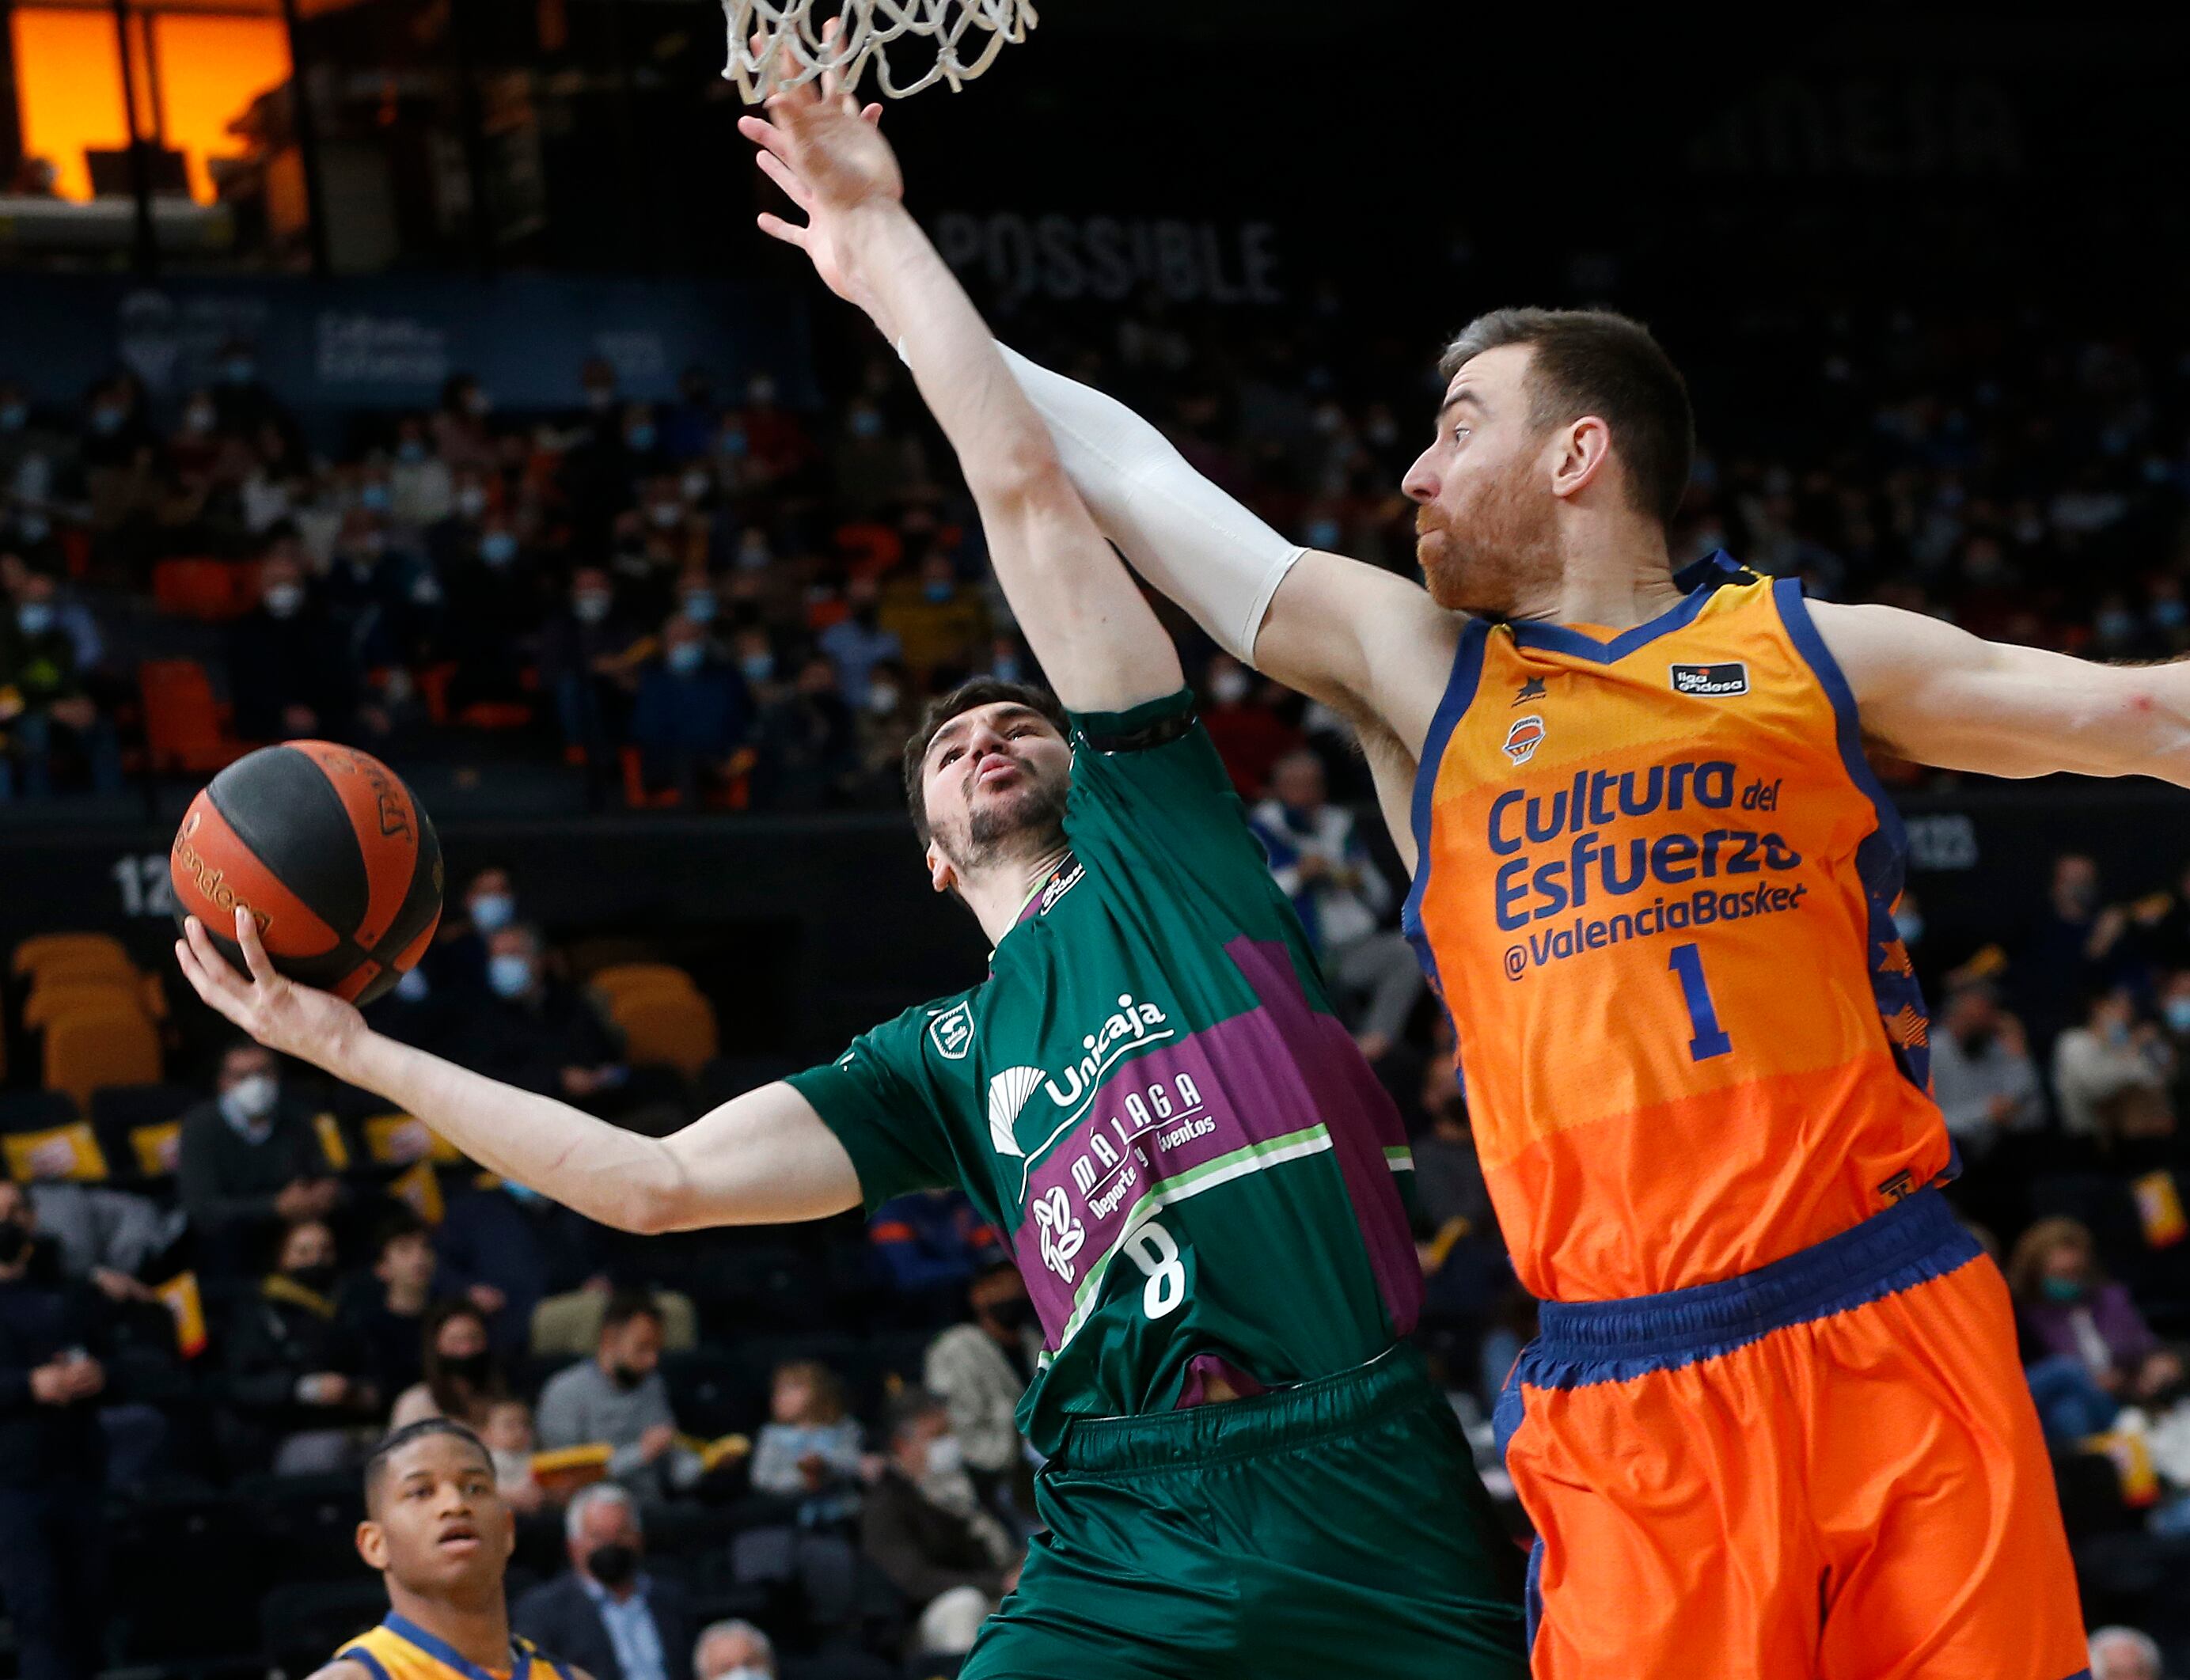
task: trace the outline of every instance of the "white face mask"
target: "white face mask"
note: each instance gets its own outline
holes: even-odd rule
[[[754,1665],[742,1664],[722,1671],[714,1680],[774,1680],[771,1671]]]
[[[230,1087],[221,1097],[220,1104],[225,1115],[240,1124],[259,1121],[273,1109],[278,1095],[278,1085],[274,1075],[261,1073],[247,1076]]]
[[[931,1477],[950,1476],[964,1467],[962,1445],[955,1436],[946,1434],[934,1439],[928,1444],[926,1474]]]

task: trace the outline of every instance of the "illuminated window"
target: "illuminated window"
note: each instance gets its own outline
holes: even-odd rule
[[[286,29],[275,7],[238,0],[233,9],[133,4],[129,42],[141,132],[146,139],[184,156],[190,195],[202,204],[216,197],[208,160],[242,156],[246,145],[229,130],[258,97],[288,81],[292,65]],[[56,165],[58,193],[68,199],[88,200],[94,191],[87,152],[122,151],[128,145],[122,65],[113,13],[106,5],[18,4],[12,10],[15,87],[23,149]]]

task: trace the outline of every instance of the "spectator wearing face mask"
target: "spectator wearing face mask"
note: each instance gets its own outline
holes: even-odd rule
[[[846,586],[846,616],[821,632],[817,644],[836,667],[839,690],[848,705],[857,710],[868,705],[870,682],[880,667],[902,661],[904,650],[898,636],[880,624],[879,591],[871,576],[854,577]]]
[[[860,764],[856,722],[838,690],[835,667],[828,659],[816,652],[799,665],[793,680],[763,706],[759,720],[756,798],[771,809],[809,810],[848,803],[856,797]]]
[[[712,656],[706,629],[680,613],[667,621],[661,633],[661,654],[642,675],[629,726],[633,742],[640,751],[643,775],[649,786],[674,787],[687,804],[697,803],[701,792],[729,786],[752,769],[754,709],[747,683],[739,673]]]
[[[975,1276],[967,1292],[974,1319],[942,1331],[928,1348],[923,1364],[923,1385],[945,1404],[950,1427],[979,1491],[990,1498],[1014,1480],[1025,1459],[1015,1414],[1044,1348],[1042,1334],[1023,1278],[1008,1258],[999,1258]]]
[[[1209,702],[1200,717],[1240,797],[1251,800],[1261,797],[1273,768],[1282,758],[1305,747],[1305,736],[1282,717],[1271,700],[1271,689],[1229,655],[1213,654],[1207,667],[1204,684]]]
[[[477,869],[464,883],[461,894],[451,906],[424,965],[434,994],[462,1006],[487,996],[487,941],[492,935],[517,921],[517,907],[513,874],[506,866],[495,862]]]
[[[617,1035],[583,991],[548,970],[538,931],[526,924],[513,923],[498,928],[485,939],[487,997],[469,1009],[451,1052],[461,1064],[493,1078],[599,1110],[613,1107],[629,1076]]]
[[[515,524],[504,514],[489,513],[471,542],[457,547],[440,572],[445,595],[437,652],[456,663],[445,698],[451,714],[459,718],[474,705],[530,705],[530,695],[525,685],[525,652],[544,613],[548,598],[535,561],[525,553]]]
[[[415,1382],[396,1396],[387,1425],[390,1431],[429,1417],[447,1417],[477,1430],[484,1429],[493,1408],[508,1398],[508,1386],[502,1367],[490,1342],[486,1314],[468,1298],[441,1302],[424,1315],[417,1345],[422,1374]]]
[[[440,404],[430,422],[433,449],[455,472],[483,474],[493,471],[496,460],[495,440],[488,422],[493,408],[491,395],[476,377],[465,372],[451,375],[443,384]]]
[[[618,610],[613,582],[605,569],[583,565],[573,572],[569,595],[561,610],[548,619],[540,640],[540,672],[543,687],[553,695],[567,757],[577,762],[604,763],[610,743],[620,739],[638,688],[640,669],[653,647]]]
[[[690,1680],[688,1655],[694,1649],[689,1603],[676,1584],[644,1569],[644,1535],[638,1506],[624,1488],[605,1482],[582,1490],[570,1501],[565,1520],[569,1570],[523,1596],[512,1609],[512,1630],[599,1680]]]
[[[1983,980],[1957,984],[1948,994],[1931,1044],[1935,1094],[1948,1127],[1967,1160],[1977,1161],[1989,1155],[2004,1135],[2038,1132],[2045,1122],[2042,1083],[2019,1021],[2000,1009],[1995,990]]]
[[[997,1522],[975,1503],[945,1405],[933,1396],[915,1390],[900,1396],[891,1410],[889,1456],[865,1498],[861,1521],[861,1548],[914,1607],[917,1620],[912,1654],[957,1654],[970,1649],[982,1623],[1017,1583],[1022,1551]]]
[[[276,1247],[274,1269],[263,1277],[256,1297],[239,1303],[223,1342],[226,1353],[228,1398],[236,1415],[252,1429],[259,1451],[269,1454],[275,1474],[318,1473],[344,1467],[358,1456],[360,1430],[378,1415],[383,1402],[366,1376],[365,1348],[338,1311],[335,1297],[339,1277],[333,1233],[323,1221],[309,1218],[283,1231]]]
[[[536,1416],[537,1434],[544,1451],[604,1442],[613,1449],[608,1468],[609,1476],[643,1498],[660,1499],[696,1484],[702,1470],[696,1455],[680,1445],[667,1384],[660,1371],[663,1332],[659,1310],[649,1294],[620,1291],[606,1305],[595,1357],[567,1368],[550,1379],[541,1392]]]
[[[2179,1355],[2162,1345],[2123,1286],[2108,1280],[2100,1267],[2091,1233],[2081,1223],[2064,1217],[2039,1220],[2019,1239],[2008,1265],[2008,1278],[2025,1341],[2043,1357],[2074,1361],[2100,1391],[2119,1400],[2144,1405],[2181,1383],[2185,1371]]]
[[[229,627],[226,658],[236,732],[247,741],[263,742],[299,737],[339,736],[349,730],[357,694],[356,671],[346,642],[309,592],[296,561],[278,551],[261,560],[258,605]]]
[[[853,521],[867,520],[928,491],[929,481],[925,454],[915,435],[893,435],[881,408],[864,398],[849,406],[836,444],[831,465],[837,507]]]
[[[12,610],[0,619],[0,738],[6,745],[0,755],[0,800],[14,797],[17,788],[31,797],[44,797],[53,792],[56,748],[65,748],[82,763],[94,791],[111,793],[121,787],[120,748],[111,723],[102,716],[85,687],[86,672],[79,667],[77,642],[61,621],[56,586],[51,577],[32,571],[25,575],[15,592]]]
[[[213,389],[219,430],[228,436],[250,438],[271,427],[292,439],[298,431],[294,419],[262,377],[257,348],[249,340],[239,338],[230,340],[221,347],[217,360],[217,376]]]
[[[981,661],[992,637],[991,616],[979,592],[963,584],[948,555],[930,553],[920,564],[915,576],[892,585],[882,595],[877,626],[898,638],[902,661],[919,681],[932,687],[971,673]]]
[[[391,517],[402,526],[422,531],[447,518],[455,502],[456,482],[450,463],[436,453],[425,417],[408,415],[400,421],[388,477]]]
[[[210,1269],[238,1272],[286,1226],[326,1217],[344,1203],[343,1189],[326,1158],[311,1114],[287,1098],[273,1054],[249,1040],[238,1040],[221,1055],[213,1099],[187,1110],[180,1120],[178,1184],[179,1198],[200,1243],[201,1260]]]
[[[761,1630],[742,1619],[715,1622],[702,1631],[695,1646],[693,1662],[695,1680],[776,1680],[777,1670],[774,1645]]]
[[[2095,1139],[2111,1149],[2171,1138],[2176,1125],[2168,1088],[2174,1069],[2171,1045],[2153,1024],[2138,1022],[2134,1000],[2125,986],[2093,991],[2087,1001],[2083,1024],[2063,1031],[2054,1047],[2053,1080],[2063,1129],[2073,1137]]]

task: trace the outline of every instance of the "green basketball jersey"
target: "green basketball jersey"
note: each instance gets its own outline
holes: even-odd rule
[[[989,979],[970,991],[914,1009],[860,1037],[839,1061],[792,1078],[852,1155],[869,1207],[911,1190],[956,1185],[1011,1240],[1046,1332],[1047,1353],[1018,1420],[1039,1450],[1054,1452],[1069,1418],[1149,1413],[1194,1403],[1217,1372],[1243,1393],[1339,1372],[1373,1358],[1414,1326],[1422,1288],[1399,1178],[1412,1166],[1398,1113],[1336,1017],[1291,905],[1278,888],[1217,755],[1183,692],[1121,714],[1075,714],[1065,835],[1070,851],[993,952]]]

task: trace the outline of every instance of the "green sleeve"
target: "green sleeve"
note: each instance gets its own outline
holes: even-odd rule
[[[919,1008],[860,1036],[838,1060],[791,1076],[787,1082],[810,1103],[845,1148],[855,1167],[868,1211],[899,1195],[957,1183],[946,1127],[923,1066],[921,1044],[930,1012]]]
[[[1066,825],[1076,847],[1108,844],[1122,855],[1160,864],[1202,882],[1268,879],[1267,854],[1248,826],[1246,813],[1214,744],[1199,721],[1194,695],[1185,690],[1119,713],[1071,713],[1074,758]]]

